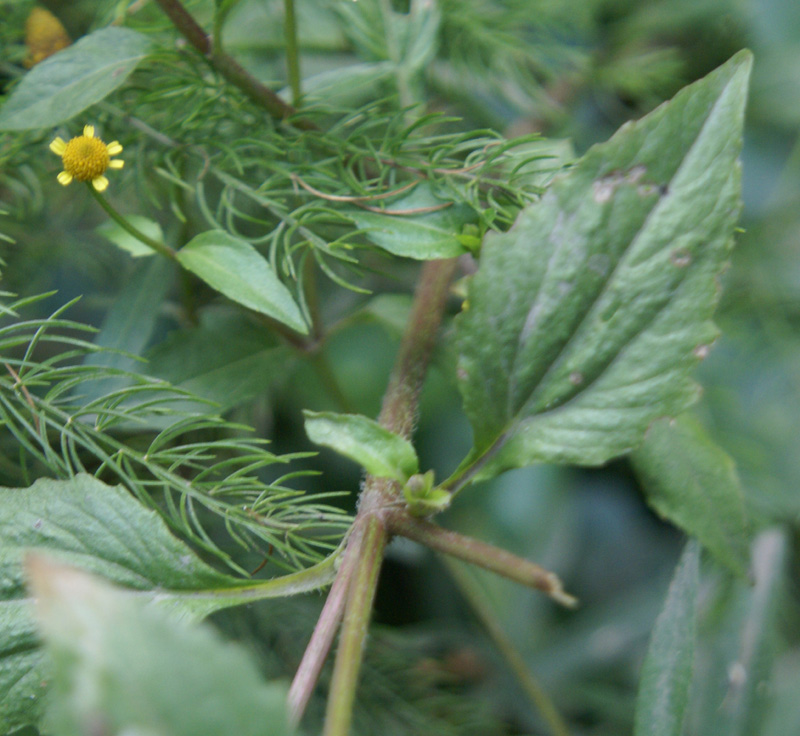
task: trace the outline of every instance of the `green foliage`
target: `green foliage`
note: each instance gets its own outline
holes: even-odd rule
[[[647,654],[642,668],[641,681],[638,694],[634,732],[635,736],[678,736],[682,734],[692,675],[696,633],[697,603],[699,583],[699,546],[693,542],[689,542],[677,568],[662,611],[656,621]]]
[[[455,257],[467,252],[460,238],[461,228],[472,219],[469,208],[464,205],[452,207],[452,202],[436,197],[429,187],[421,183],[411,193],[400,199],[394,200],[385,214],[375,211],[359,211],[354,209],[350,215],[356,226],[364,231],[371,242],[395,255],[423,260]]]
[[[308,330],[302,315],[288,290],[276,276],[268,264],[251,245],[222,231],[209,231],[195,237],[178,252],[177,257],[180,264],[217,290],[244,306],[276,319],[302,334],[306,334]]]
[[[186,625],[211,613],[229,637],[245,642],[270,682],[293,678],[323,599],[318,596],[280,598],[336,583],[317,627],[342,641],[337,667],[291,689],[314,691],[299,730],[329,736],[391,734],[612,736],[630,732],[784,736],[796,721],[790,683],[798,683],[796,593],[789,587],[800,483],[796,338],[798,186],[795,2],[777,0],[752,15],[730,0],[543,2],[524,0],[259,0],[49,4],[76,42],[29,71],[24,25],[34,0],[0,1],[0,235],[4,293],[0,299],[0,575],[8,584],[0,611],[0,710],[6,730],[159,732],[285,732],[284,687],[262,682],[251,663]],[[99,208],[84,187],[59,187],[49,142],[89,124],[125,149]],[[550,599],[477,570],[474,590],[407,543],[389,546],[377,593],[374,586],[385,543],[404,529],[417,542],[461,555],[499,572],[533,570],[540,589],[568,591],[582,602],[578,611],[556,611]],[[123,587],[124,593],[49,562],[38,576],[49,606],[37,631],[21,562],[36,549]],[[742,233],[738,165],[750,55],[756,56],[745,149]],[[42,683],[56,671],[50,722],[41,721]],[[684,537],[691,537],[665,602],[663,594]],[[364,643],[372,596],[379,626]],[[309,439],[338,453],[313,454]],[[480,493],[456,493],[482,479]]]
[[[121,488],[106,485],[83,473],[66,482],[41,479],[29,488],[0,488],[0,572],[3,615],[0,622],[2,697],[0,701],[0,727],[10,730],[37,721],[44,686],[50,679],[50,664],[38,648],[32,598],[26,595],[23,565],[29,551],[46,552],[49,557],[99,575],[122,586],[140,592],[139,601],[153,601],[177,617],[197,619],[219,609],[266,597],[275,597],[317,588],[331,578],[332,563],[274,580],[255,583],[219,573],[201,561],[190,548],[173,537],[156,513],[146,509]],[[109,612],[103,609],[93,613],[104,616]],[[115,622],[110,616],[108,626]]]
[[[22,81],[0,110],[0,130],[24,130],[54,126],[68,120],[104,98],[125,83],[126,79],[151,50],[152,44],[146,36],[127,28],[106,28],[89,35],[38,65]]]
[[[643,485],[647,501],[659,515],[685,530],[700,541],[724,564],[740,575],[746,574],[749,556],[747,520],[742,490],[732,459],[710,439],[701,425],[690,417],[682,416],[675,420],[659,420],[650,427],[643,443],[631,456],[632,464]]]
[[[417,455],[411,443],[398,435],[386,430],[376,422],[360,415],[344,415],[327,412],[321,413],[305,411],[305,429],[310,439],[316,444],[329,447],[362,465],[367,472],[377,477],[385,477],[404,483],[413,475],[418,472],[419,466]]]
[[[245,735],[285,736],[289,731],[285,710],[285,691],[283,685],[265,683],[243,650],[222,642],[211,630],[181,626],[163,614],[88,575],[54,563],[44,558],[34,557],[28,566],[44,637],[54,665],[53,690],[46,727],[59,734],[81,736],[102,725],[113,732],[158,732],[184,736],[203,736],[230,731]]]
[[[109,221],[97,227],[97,232],[110,240],[114,244],[134,257],[150,256],[155,253],[152,249],[133,236],[114,221]],[[134,215],[128,217],[128,221],[138,230],[150,238],[157,241],[163,241],[163,234],[158,223],[146,217]]]
[[[744,52],[637,123],[626,126],[607,143],[594,146],[563,179],[555,181],[541,201],[525,209],[509,234],[486,238],[480,268],[469,288],[469,305],[458,320],[459,377],[466,410],[475,431],[475,449],[450,484],[490,477],[503,470],[543,461],[598,465],[639,445],[649,424],[661,415],[677,415],[698,397],[688,373],[717,334],[710,320],[717,297],[716,279],[727,261],[739,206],[738,157],[751,56]]]

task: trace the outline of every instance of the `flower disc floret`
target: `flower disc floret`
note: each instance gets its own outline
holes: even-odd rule
[[[75,137],[66,142],[58,136],[50,145],[50,149],[62,158],[64,169],[57,177],[59,182],[66,187],[73,179],[77,181],[90,181],[95,189],[100,192],[104,191],[108,185],[108,179],[103,175],[108,168],[121,169],[124,164],[123,160],[110,158],[122,151],[122,146],[116,141],[106,145],[100,138],[94,137],[94,126],[88,125],[84,127],[83,135]]]

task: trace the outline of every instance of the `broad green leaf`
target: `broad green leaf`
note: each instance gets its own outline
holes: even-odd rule
[[[70,119],[90,106],[102,100],[121,85],[151,50],[153,43],[145,36],[128,28],[110,27],[93,32],[42,62],[30,70],[0,109],[0,130],[22,130],[53,126]]]
[[[53,662],[53,695],[46,714],[47,731],[65,736],[82,736],[102,729],[103,733],[168,734],[172,736],[215,736],[226,732],[240,736],[285,736],[288,732],[285,686],[265,683],[253,662],[239,646],[223,642],[211,628],[178,623],[165,614],[90,575],[39,556],[32,556],[27,565],[46,650]]]
[[[663,608],[656,621],[642,670],[636,705],[634,736],[681,736],[688,700],[693,666],[697,624],[697,599],[699,584],[699,547],[695,541],[689,541],[677,567]]]
[[[641,120],[624,126],[608,142],[593,147],[565,176],[557,178],[540,201],[524,209],[509,233],[486,237],[479,270],[470,285],[468,306],[456,320],[460,388],[474,432],[475,448],[450,483],[451,487],[539,461],[598,465],[639,445],[650,422],[662,416],[676,416],[697,399],[698,391],[689,374],[718,333],[711,320],[718,293],[717,279],[727,260],[740,207],[740,172],[738,160],[751,55],[743,51],[722,67],[688,88]]]
[[[134,258],[154,255],[155,251],[143,243],[121,227],[112,219],[95,228],[97,232],[109,240],[121,249],[127,252]],[[164,239],[160,225],[149,218],[138,215],[127,215],[126,217],[134,227],[150,238],[162,243]]]
[[[404,483],[413,475],[418,472],[418,461],[416,453],[410,442],[400,436],[385,429],[376,422],[364,416],[323,412],[304,411],[306,432],[313,442],[331,448],[340,454],[357,462],[374,476],[390,478]]]
[[[288,289],[278,278],[268,263],[252,245],[220,230],[213,230],[198,235],[176,253],[178,260],[183,267],[192,272],[218,291],[234,301],[251,309],[269,316],[303,334],[307,334],[308,330],[300,310]]]
[[[229,309],[204,309],[200,317],[200,324],[193,328],[178,330],[148,353],[148,373],[192,394],[214,402],[224,411],[266,391],[277,376],[280,368],[285,370],[294,358],[287,348],[276,343],[267,330],[254,324],[246,315]]]
[[[740,575],[746,574],[749,555],[748,525],[743,496],[733,460],[709,437],[702,426],[694,418],[684,415],[674,420],[664,419],[656,421],[647,431],[644,443],[631,454],[634,469],[642,484],[647,501],[659,515],[675,524],[697,539],[721,562]]]
[[[153,510],[147,510],[120,486],[107,486],[89,475],[79,475],[67,481],[41,479],[28,488],[0,488],[0,732],[5,733],[27,724],[35,723],[40,713],[40,699],[50,675],[38,643],[32,610],[33,604],[24,589],[23,560],[30,550],[40,550],[61,561],[92,572],[118,584],[139,591],[139,596],[171,611],[175,617],[198,619],[217,610],[262,598],[303,592],[326,585],[333,577],[333,557],[307,570],[267,581],[246,581],[219,573],[201,561],[190,548],[173,537],[160,517]]]
[[[356,207],[347,208],[346,212],[358,228],[363,229],[367,238],[377,246],[395,255],[420,260],[427,260],[454,257],[468,252],[458,238],[464,225],[475,220],[474,213],[465,205],[451,203],[438,197],[427,183],[421,183],[405,196],[384,205],[386,213],[370,211]],[[442,207],[431,212],[425,210]]]

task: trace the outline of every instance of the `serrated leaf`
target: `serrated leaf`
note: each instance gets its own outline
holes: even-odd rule
[[[172,736],[215,736],[222,733],[234,733],[238,736],[284,736],[289,733],[284,686],[264,682],[251,659],[237,646],[224,642],[208,627],[180,625],[165,614],[88,574],[38,556],[29,558],[28,570],[47,651],[53,662],[53,695],[47,715],[47,731],[66,736],[82,736],[102,729],[104,733],[163,733]]]
[[[115,245],[135,258],[155,255],[155,251],[136,238],[114,221],[110,220],[96,227],[96,232],[109,240]],[[126,215],[127,220],[144,235],[158,242],[163,242],[164,238],[160,225],[149,218],[138,215]]]
[[[40,714],[40,700],[49,679],[48,663],[43,659],[33,618],[32,601],[24,591],[23,560],[30,550],[40,550],[61,561],[92,572],[114,582],[140,592],[141,598],[167,609],[177,618],[201,618],[219,609],[266,597],[304,592],[324,585],[333,578],[333,557],[308,570],[267,581],[247,581],[219,573],[201,561],[190,548],[173,537],[160,517],[140,504],[120,486],[107,486],[89,475],[79,475],[69,480],[39,480],[28,488],[0,488],[0,732],[5,733],[36,721]]]
[[[464,225],[475,220],[474,214],[467,205],[449,203],[436,195],[428,183],[421,183],[405,196],[386,205],[386,214],[353,207],[347,209],[346,213],[359,229],[363,229],[367,238],[377,246],[395,255],[420,260],[428,260],[454,257],[468,252],[458,238]],[[432,211],[424,211],[436,207],[443,207]]]
[[[642,669],[636,705],[634,736],[681,736],[688,700],[693,666],[697,624],[697,597],[699,585],[699,546],[692,540],[687,545],[677,567],[663,608],[656,621]]]
[[[674,420],[663,419],[654,423],[647,432],[644,443],[631,454],[634,469],[642,484],[647,502],[659,515],[675,524],[697,539],[722,563],[741,575],[746,574],[749,555],[748,525],[742,491],[733,461],[707,434],[702,426],[692,417],[682,416]]]
[[[404,483],[413,475],[418,472],[418,459],[412,444],[402,437],[387,430],[374,421],[364,416],[357,415],[304,411],[306,433],[314,443],[328,447],[360,464],[371,474],[377,477],[386,477]]]
[[[221,230],[213,230],[198,235],[177,252],[177,259],[182,266],[192,272],[218,291],[239,304],[271,317],[303,334],[308,334],[308,329],[300,310],[288,289],[279,279],[268,263],[252,245]]]
[[[111,27],[96,31],[84,37],[74,44],[36,65],[23,79],[0,109],[0,130],[23,130],[53,126],[70,119],[90,106],[102,100],[125,82],[129,75],[151,50],[153,44],[146,36],[127,28]]]
[[[640,121],[623,126],[608,142],[595,146],[563,178],[557,178],[540,201],[524,209],[510,232],[486,238],[479,269],[470,286],[468,308],[457,318],[458,378],[475,437],[475,448],[449,485],[492,476],[507,469],[542,461],[598,465],[639,445],[648,425],[659,416],[676,416],[697,398],[697,387],[688,375],[718,333],[711,320],[717,297],[717,279],[728,257],[740,204],[739,152],[751,55],[743,51],[721,68],[687,88]]]

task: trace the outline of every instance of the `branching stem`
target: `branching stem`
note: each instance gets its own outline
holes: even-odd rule
[[[386,510],[396,505],[399,488],[387,480],[368,476],[364,484],[358,511],[342,564],[329,594],[333,601],[326,604],[301,665],[304,674],[295,678],[290,695],[290,707],[293,720],[299,722],[333,637],[344,597],[346,601],[341,635],[328,702],[324,736],[348,736],[365,639],[384,551],[391,536],[383,520]],[[426,374],[446,303],[449,284],[457,265],[457,259],[429,262],[423,267],[412,310],[384,399],[379,419],[382,426],[405,437],[410,437],[417,415],[419,394]]]
[[[387,523],[391,532],[408,538],[423,544],[436,551],[444,553],[484,568],[518,583],[544,592],[560,604],[571,608],[577,606],[577,600],[564,591],[560,579],[553,573],[532,562],[499,548],[481,541],[443,528],[427,520],[412,517],[403,509],[387,513]]]
[[[280,120],[285,120],[296,114],[295,108],[283,101],[277,94],[253,77],[231,57],[218,49],[216,53],[208,36],[179,0],[155,0],[177,29],[197,51],[201,53],[211,65],[215,69],[228,81],[236,86],[254,102],[265,109],[273,117]],[[303,129],[316,129],[312,122],[294,118],[291,123],[296,127]]]

